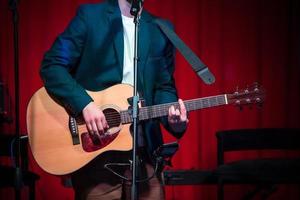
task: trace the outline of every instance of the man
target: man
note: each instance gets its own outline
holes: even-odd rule
[[[85,90],[99,91],[119,83],[133,84],[133,54],[134,28],[133,19],[130,13],[131,4],[129,0],[108,0],[101,3],[80,6],[76,15],[64,32],[57,38],[52,47],[45,55],[40,73],[48,92],[58,100],[75,116],[82,115],[90,134],[97,137],[104,133],[109,127],[104,115]],[[178,101],[180,106],[179,108],[170,107],[168,116],[142,123],[142,129],[139,133],[140,137],[139,146],[143,150],[142,157],[145,162],[141,164],[141,170],[150,176],[153,171],[150,167],[151,159],[154,150],[163,143],[159,121],[175,137],[180,138],[186,129],[187,121],[186,110],[182,100],[178,100],[173,76],[174,66],[174,48],[154,22],[154,17],[145,10],[141,12],[140,29],[138,81],[138,89],[139,95],[144,97],[146,106]],[[76,199],[112,199],[129,198],[128,194],[129,182],[124,182],[102,167],[106,163],[113,162],[128,161],[128,155],[122,155],[118,152],[110,152],[103,154],[83,168],[72,174],[72,178]],[[163,199],[163,191],[156,177],[140,187],[140,198],[150,199]],[[127,173],[128,169],[122,172]]]

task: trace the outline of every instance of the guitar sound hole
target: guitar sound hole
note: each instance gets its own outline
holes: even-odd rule
[[[103,110],[103,112],[106,118],[106,120],[109,126],[109,128],[118,127],[120,126],[121,122],[121,118],[120,113],[116,110],[112,108],[107,108]]]

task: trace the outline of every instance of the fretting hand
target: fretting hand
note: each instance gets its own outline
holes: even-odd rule
[[[174,108],[176,107],[172,106],[169,108],[168,119],[169,124],[173,131],[177,132],[181,132],[185,130],[187,126],[188,121],[186,108],[182,100],[180,99],[178,100],[179,106],[179,108]]]

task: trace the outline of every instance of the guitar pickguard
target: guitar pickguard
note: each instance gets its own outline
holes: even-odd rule
[[[87,132],[81,134],[82,147],[84,151],[89,152],[91,152],[96,151],[105,147],[111,143],[118,135],[119,131],[118,131],[114,133],[110,133],[109,131],[104,134],[100,136],[100,138],[93,136]]]

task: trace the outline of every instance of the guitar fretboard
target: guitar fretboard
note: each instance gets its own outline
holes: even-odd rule
[[[193,99],[185,101],[184,102],[187,111],[191,111],[196,110],[212,107],[228,104],[226,95],[219,95],[215,96],[210,97]],[[151,106],[139,108],[139,120],[145,120],[153,118],[156,118],[168,115],[168,111],[172,104],[175,108],[179,108],[179,106],[178,102],[171,102],[173,103],[169,103]],[[122,124],[125,124],[133,122],[130,111],[126,110],[120,112]]]

